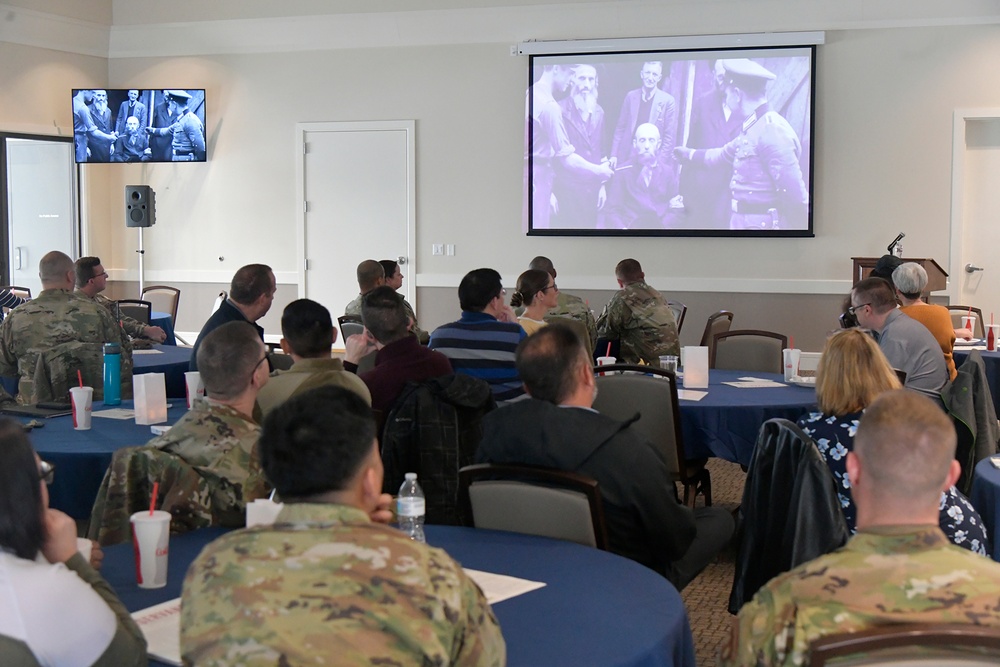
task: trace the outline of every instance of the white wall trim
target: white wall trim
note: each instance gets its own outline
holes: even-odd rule
[[[722,293],[785,294],[848,294],[852,285],[851,280],[766,279],[752,278],[730,279],[697,278],[649,275],[646,282],[662,291],[680,291]],[[617,290],[613,276],[604,277],[564,275],[560,274],[557,283],[567,291],[580,290]],[[457,288],[464,274],[416,274],[416,285],[422,288]],[[517,275],[516,271],[502,272],[508,288],[512,287]]]
[[[112,26],[57,15],[0,3],[0,41],[83,55],[107,58],[110,51]]]

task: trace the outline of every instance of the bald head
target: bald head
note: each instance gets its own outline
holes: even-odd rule
[[[539,270],[544,271],[550,275],[554,279],[558,276],[552,262],[549,258],[542,256],[536,256],[530,263],[528,268],[534,270]]]
[[[357,270],[357,277],[360,293],[366,294],[375,288],[385,283],[385,270],[381,264],[375,260],[365,260],[358,265]]]
[[[43,289],[62,289],[73,290],[75,282],[75,268],[73,260],[67,255],[59,251],[51,251],[42,257],[39,264],[39,276]]]

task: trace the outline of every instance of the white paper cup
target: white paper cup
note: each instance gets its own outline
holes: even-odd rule
[[[91,427],[91,422],[93,395],[93,387],[71,387],[70,391],[73,410],[73,421],[75,430],[89,430]]]
[[[674,355],[661,355],[659,358],[661,369],[667,370],[676,373],[678,368],[678,357]]]
[[[169,548],[169,532],[171,516],[169,512],[157,510],[151,514],[147,511],[138,512],[131,515],[134,552],[135,550],[137,583],[140,588],[163,588],[167,581],[168,552]]]
[[[994,324],[990,324],[985,327],[987,332],[986,341],[988,351],[996,351],[998,346],[1000,343],[1000,325]],[[991,340],[990,333],[992,331],[992,338]]]
[[[256,499],[246,505],[246,528],[258,525],[273,525],[278,515],[283,507],[283,503],[277,503],[268,499]]]
[[[603,356],[597,358],[597,365],[599,366],[612,365],[616,363],[617,359],[613,356]],[[599,376],[603,376],[606,374],[602,372]]]
[[[205,394],[205,389],[198,371],[189,371],[184,373],[186,386],[186,394],[187,408],[191,409],[196,398],[203,398]]]
[[[975,337],[975,327],[977,319],[977,315],[963,315],[962,320],[963,328],[969,329],[972,333],[973,337]]]
[[[797,349],[783,349],[783,360],[784,380],[789,381],[798,376],[801,350]]]

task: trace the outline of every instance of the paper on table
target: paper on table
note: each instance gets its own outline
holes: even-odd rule
[[[699,401],[703,399],[709,393],[706,391],[702,391],[686,389],[678,389],[678,399],[682,400]]]
[[[773,388],[787,386],[781,383],[770,380],[749,378],[742,378],[738,381],[724,382],[726,385],[738,388]]]
[[[488,602],[492,605],[500,602],[546,586],[545,582],[537,582],[518,578],[510,576],[463,568],[465,573],[482,589]]]
[[[145,355],[154,354],[163,354],[162,350],[152,349],[145,349],[135,350],[135,348],[132,352],[133,355],[140,355],[147,354]]]
[[[181,601],[180,597],[136,612],[131,615],[142,631],[147,641],[149,656],[173,665],[181,665],[180,646],[180,619]]]
[[[92,417],[99,417],[119,420],[134,419],[135,413],[133,409],[119,408],[110,408],[92,412]]]

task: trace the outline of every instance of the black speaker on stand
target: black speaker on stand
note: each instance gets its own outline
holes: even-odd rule
[[[144,261],[143,228],[150,227],[155,223],[155,193],[149,185],[126,185],[125,190],[125,222],[127,228],[138,228],[139,238],[138,250],[139,258],[139,298],[141,298],[144,285]]]

